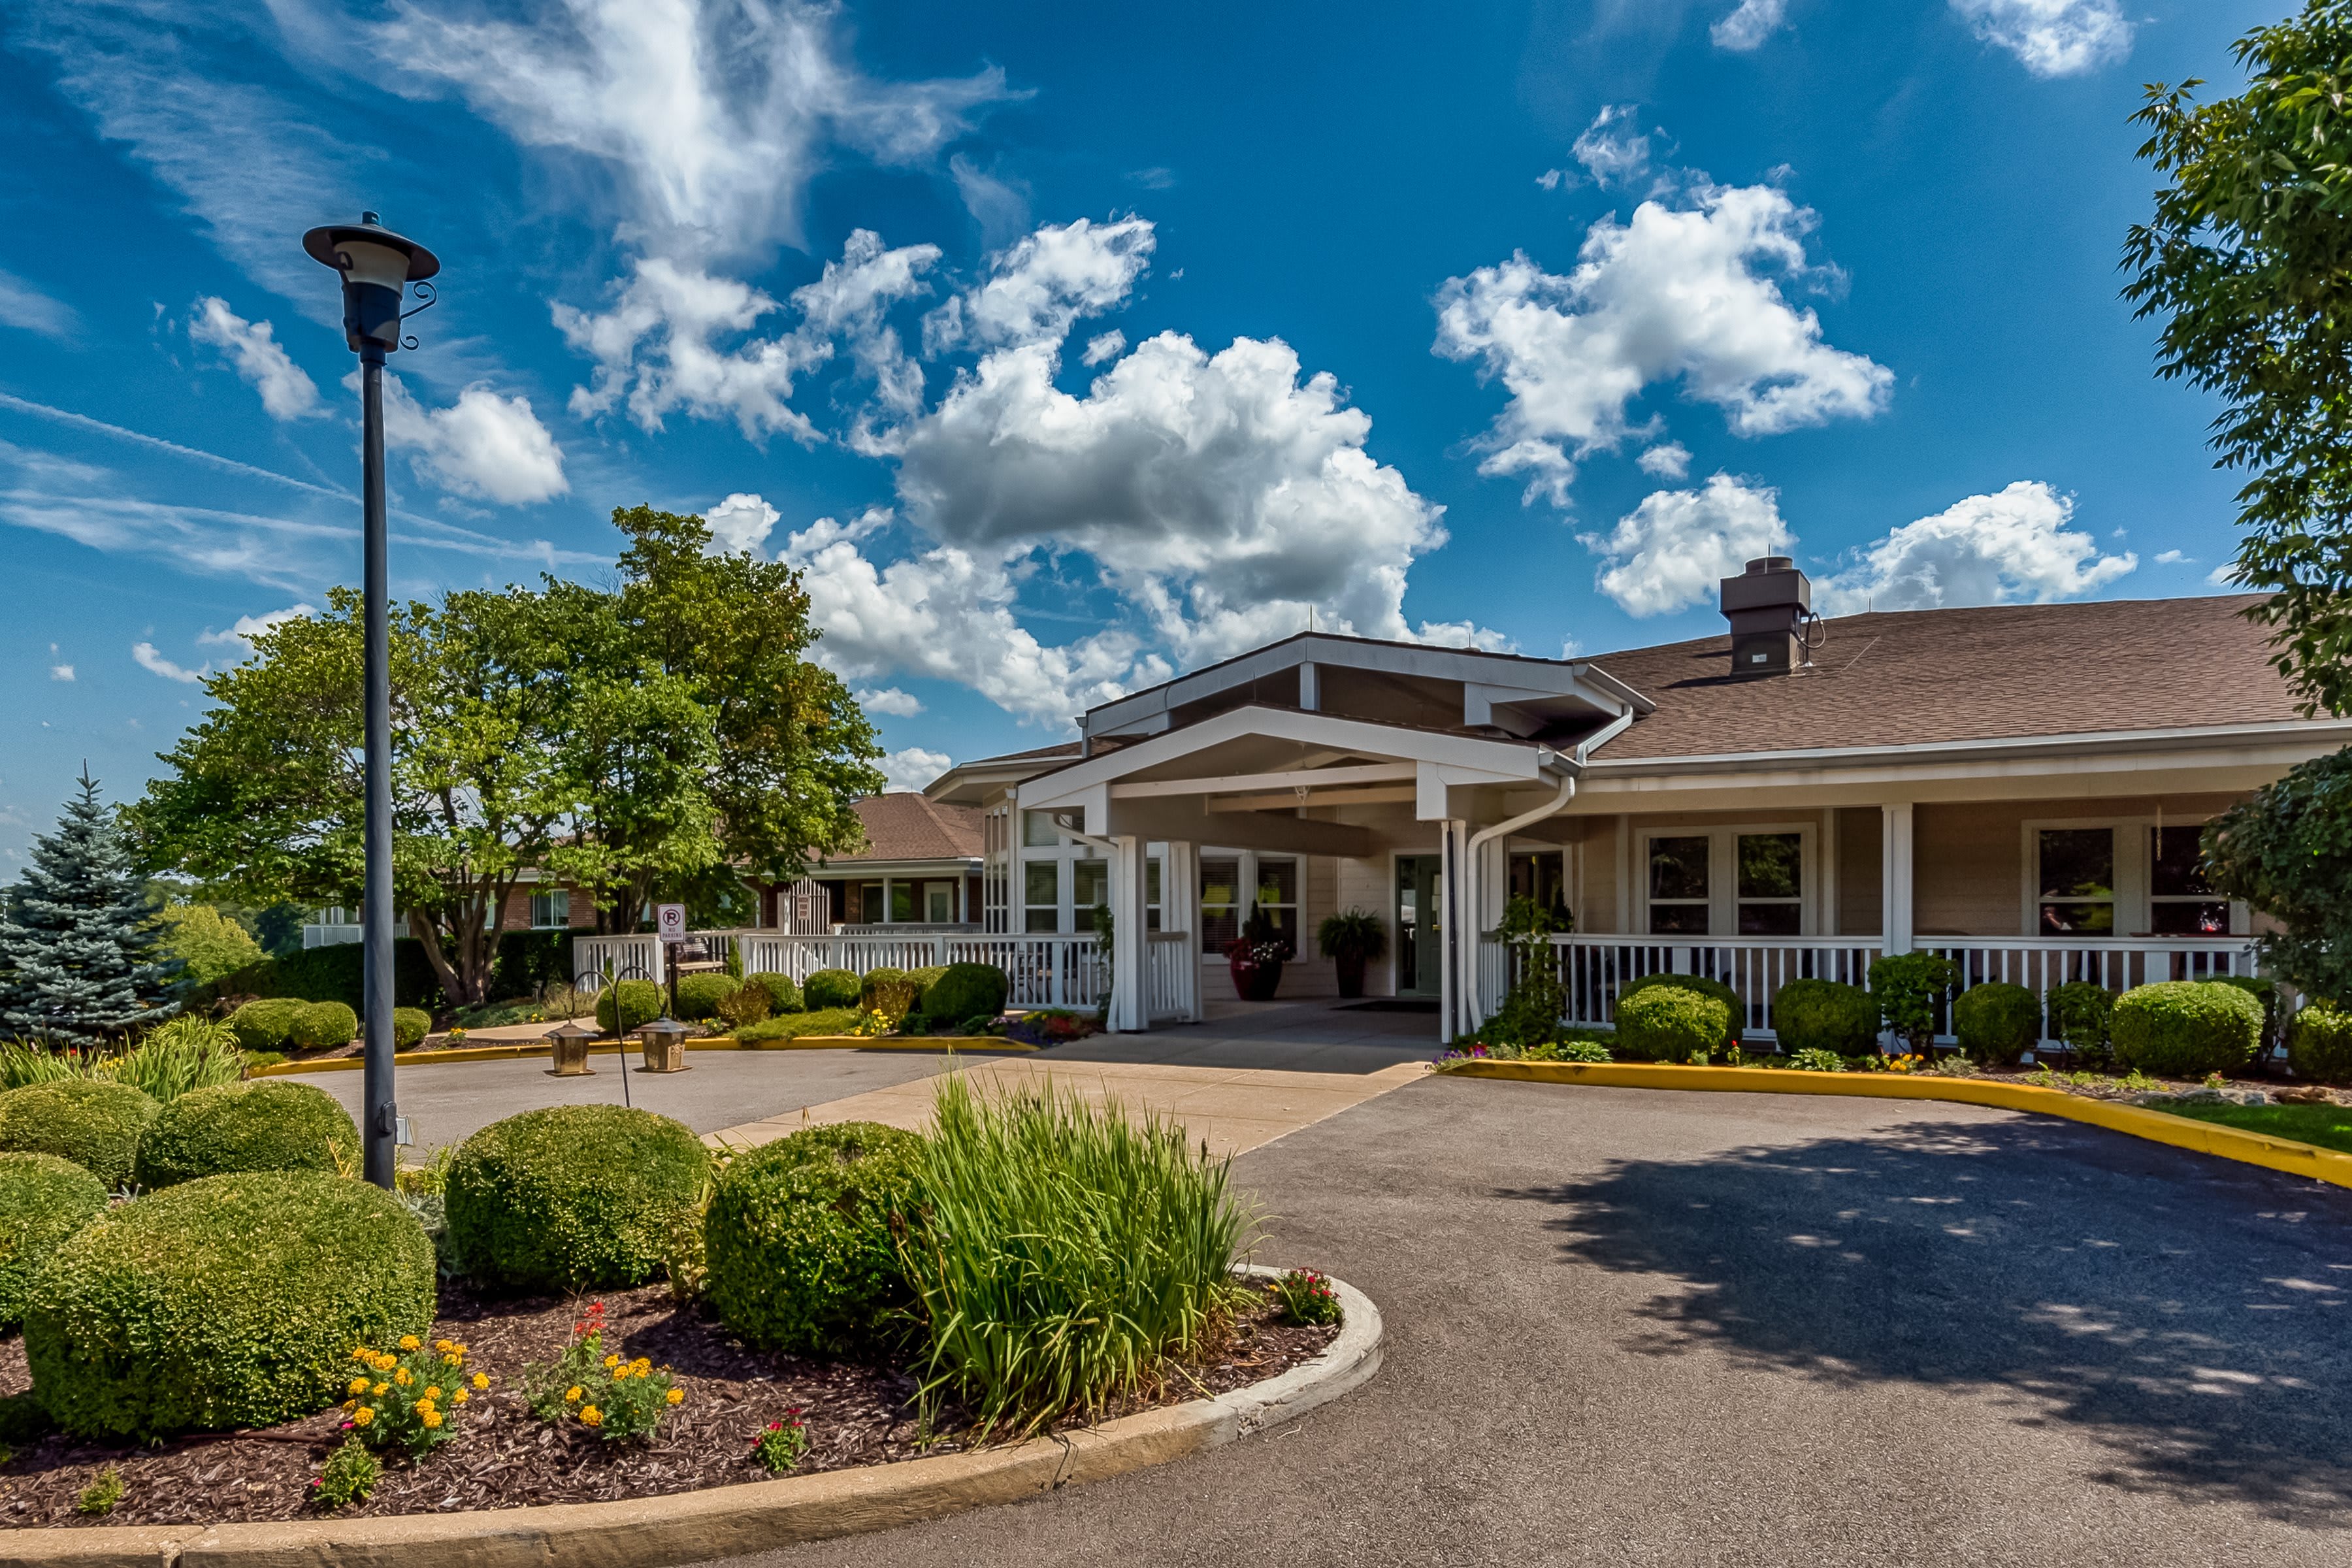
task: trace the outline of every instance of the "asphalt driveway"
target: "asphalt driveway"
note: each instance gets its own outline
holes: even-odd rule
[[[1791,1097],[1693,1095],[1434,1078],[1370,1101],[1243,1156],[1236,1170],[1270,1209],[1263,1261],[1322,1265],[1368,1290],[1387,1315],[1389,1361],[1372,1384],[1274,1434],[1158,1470],[903,1531],[790,1550],[755,1560],[773,1568],[804,1564],[1659,1563],[2343,1564],[2352,1552],[2352,1194],[2081,1126],[1972,1107]]]

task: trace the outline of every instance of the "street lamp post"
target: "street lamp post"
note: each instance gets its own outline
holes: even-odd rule
[[[360,358],[362,373],[363,453],[365,879],[362,910],[364,1060],[362,1135],[365,1179],[389,1190],[394,1186],[398,1122],[394,1096],[394,913],[387,563],[382,380],[386,354],[403,345],[401,325],[407,285],[423,284],[440,269],[431,250],[383,228],[375,214],[366,213],[359,225],[320,226],[304,235],[304,250],[341,276],[347,344]],[[429,284],[417,291],[426,306],[434,300]]]

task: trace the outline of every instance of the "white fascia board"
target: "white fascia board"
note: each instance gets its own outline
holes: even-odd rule
[[[842,861],[812,865],[803,875],[815,879],[856,879],[879,877],[951,876],[982,868],[982,856],[920,859],[886,859]]]
[[[1135,773],[1177,762],[1202,750],[1249,736],[1265,736],[1307,746],[1382,756],[1407,763],[1429,762],[1476,776],[1476,782],[1503,784],[1533,780],[1565,763],[1556,752],[1528,742],[1444,734],[1295,710],[1244,706],[1022,783],[1016,803],[1023,810],[1068,808],[1097,786],[1107,787]]]
[[[2263,724],[2123,731],[2080,732],[2042,737],[2005,737],[1879,747],[1824,748],[1613,760],[1603,755],[1588,758],[1589,777],[1595,787],[1620,776],[1737,773],[1747,776],[1795,770],[1815,773],[1873,766],[1971,765],[2003,760],[2082,759],[2111,755],[2120,761],[2139,754],[2190,751],[2210,763],[2213,752],[2246,751],[2248,762],[2273,755],[2313,756],[2352,742],[2352,721],[2293,721]]]

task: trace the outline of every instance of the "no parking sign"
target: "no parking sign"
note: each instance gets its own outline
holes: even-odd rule
[[[680,903],[664,903],[656,906],[657,933],[663,942],[683,941],[687,935],[687,916],[686,906]]]

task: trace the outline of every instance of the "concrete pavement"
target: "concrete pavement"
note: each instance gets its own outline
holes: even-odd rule
[[[1031,1503],[757,1558],[761,1566],[971,1564],[2339,1564],[2352,1558],[2352,1194],[2042,1118],[1952,1105],[1591,1089],[1427,1077],[1244,1155],[1235,1173],[1275,1215],[1259,1261],[1326,1267],[1368,1291],[1388,1320],[1388,1363],[1374,1383],[1274,1437]]]

